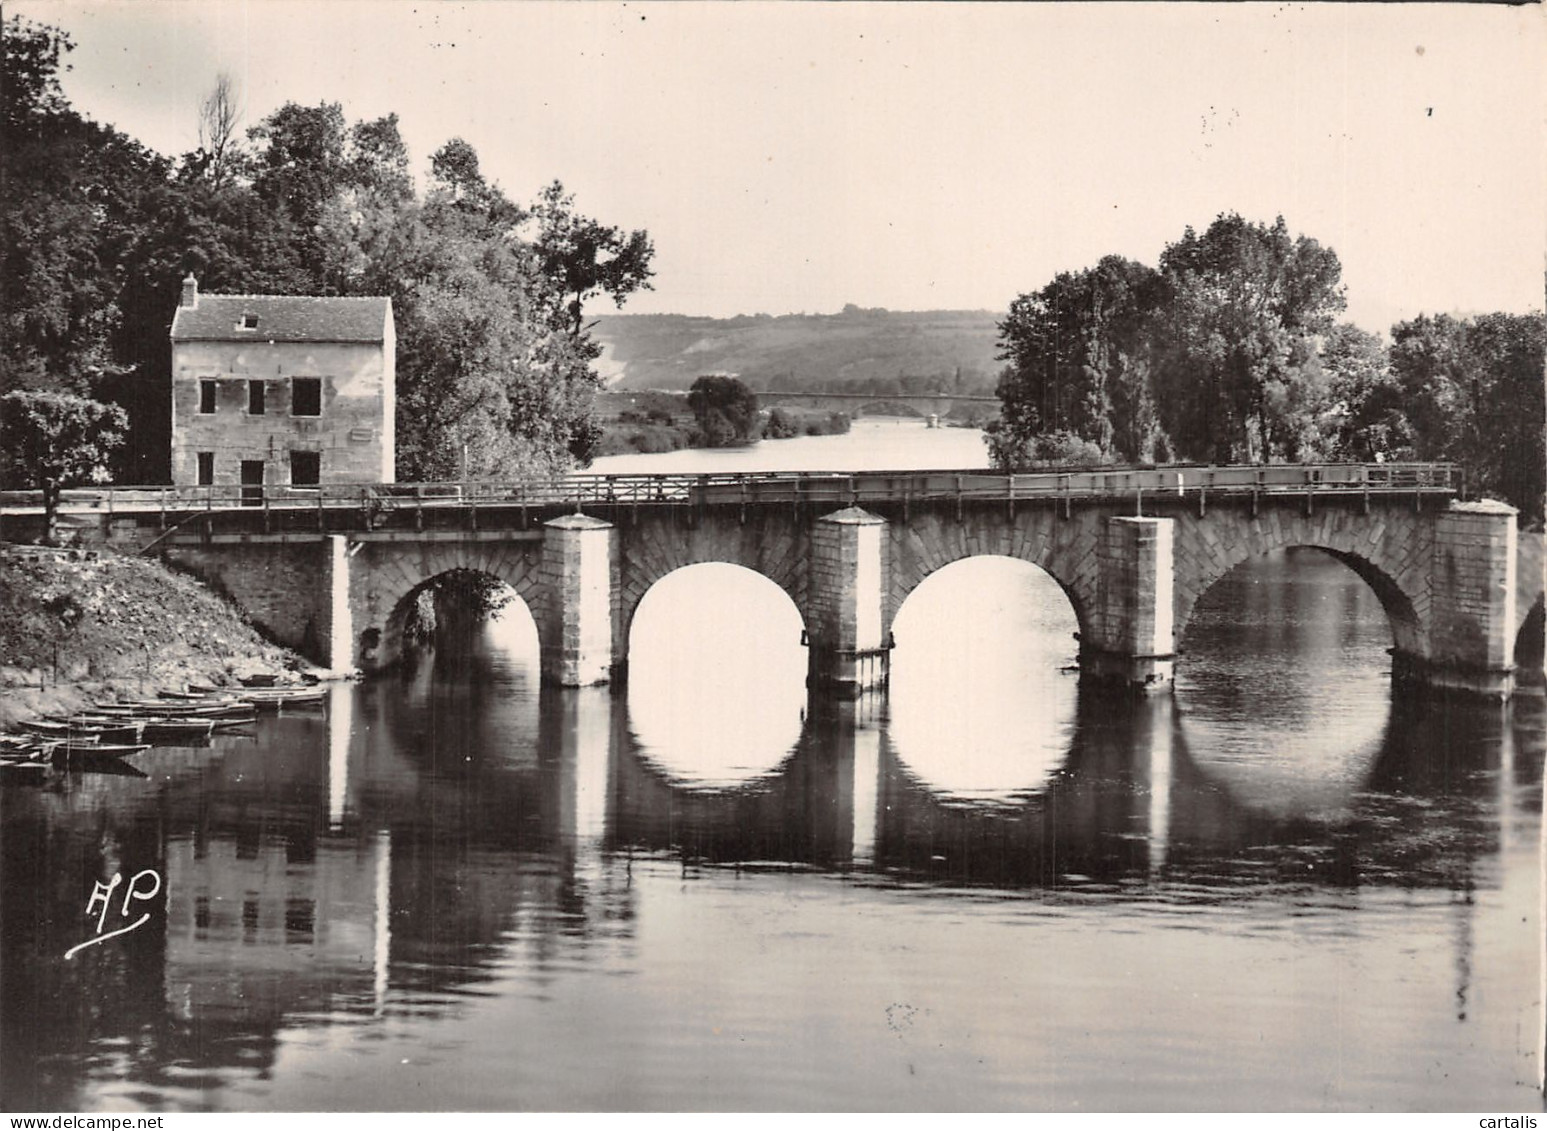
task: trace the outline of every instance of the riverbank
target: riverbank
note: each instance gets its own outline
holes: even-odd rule
[[[712,447],[693,415],[682,411],[683,398],[647,392],[626,397],[627,406],[601,421],[603,431],[594,453],[597,458],[625,455],[657,454],[690,449],[708,449]],[[779,406],[763,413],[759,422],[760,434],[748,441],[788,439],[804,436],[842,435],[848,432],[853,421],[847,413]]]
[[[988,451],[981,431],[968,428],[929,428],[923,419],[859,417],[846,435],[806,436],[736,448],[696,448],[646,455],[633,452],[596,459],[588,470],[596,474],[712,474],[722,472],[893,470],[988,467]]]
[[[156,561],[105,551],[62,550],[11,545],[0,547],[0,731],[37,716],[69,712],[105,698],[185,688],[189,682],[226,686],[255,675],[278,675],[307,666],[299,657],[263,639],[228,602],[193,580],[173,572]]]

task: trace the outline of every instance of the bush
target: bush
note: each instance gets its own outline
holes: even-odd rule
[[[811,418],[806,421],[805,430],[807,435],[837,435],[849,433],[851,426],[851,419],[848,414],[841,412],[833,412],[824,417]]]
[[[764,426],[763,434],[766,438],[775,439],[791,438],[801,434],[801,422],[797,415],[783,408],[775,408],[769,414]]]

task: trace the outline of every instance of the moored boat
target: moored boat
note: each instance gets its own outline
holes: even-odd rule
[[[276,707],[323,702],[327,694],[327,688],[313,685],[303,686],[297,685],[262,689],[249,689],[244,694],[244,698],[258,707]]]
[[[255,711],[254,704],[246,700],[235,700],[229,703],[198,703],[162,700],[125,700],[112,703],[98,703],[93,705],[92,712],[118,717],[161,718],[173,713],[180,718],[221,718],[250,717]]]
[[[159,717],[151,717],[143,720],[143,729],[142,736],[147,742],[168,741],[183,739],[207,739],[212,733],[216,720],[211,718]],[[229,720],[237,723],[243,720]]]
[[[134,743],[140,740],[143,728],[140,720],[129,718],[116,718],[98,715],[75,715],[66,717],[55,717],[25,725],[37,733],[54,737],[88,739],[95,737],[97,741],[109,743]]]

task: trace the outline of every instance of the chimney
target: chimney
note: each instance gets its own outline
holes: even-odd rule
[[[190,271],[183,281],[180,307],[193,308],[197,306],[198,296],[198,285],[195,275]]]

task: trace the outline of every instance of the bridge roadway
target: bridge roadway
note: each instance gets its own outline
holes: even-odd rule
[[[1110,499],[1188,499],[1205,509],[1210,497],[1241,496],[1389,495],[1454,497],[1463,490],[1460,469],[1446,463],[1085,468],[1012,474],[979,469],[683,474],[578,475],[520,482],[456,482],[384,484],[329,484],[316,487],[229,484],[108,487],[64,491],[62,511],[110,516],[157,514],[164,530],[190,518],[228,511],[316,512],[319,531],[357,530],[362,510],[379,526],[382,516],[448,508],[466,510],[470,524],[482,509],[529,508],[536,511],[575,507],[656,504],[697,507],[770,504],[851,505],[955,500],[1058,503]],[[42,509],[38,492],[0,492],[0,516],[17,521]],[[273,520],[298,530],[290,520]]]
[[[404,484],[123,488],[72,494],[66,519],[82,537],[159,553],[234,598],[267,633],[336,669],[386,667],[399,657],[413,596],[451,569],[476,570],[507,583],[524,599],[537,622],[546,680],[580,686],[622,677],[632,616],[649,587],[673,570],[703,562],[727,562],[756,571],[783,590],[804,617],[813,684],[852,694],[886,681],[895,611],[924,577],[958,559],[985,554],[1015,557],[1041,567],[1064,588],[1080,625],[1081,671],[1093,680],[1149,690],[1169,686],[1178,642],[1201,593],[1238,563],[1278,548],[1313,545],[1335,555],[1367,581],[1387,612],[1394,641],[1394,675],[1404,681],[1501,697],[1513,691],[1515,641],[1542,592],[1540,536],[1519,537],[1513,508],[1490,502],[1463,502],[1460,470],[1445,463],[1074,469],[1018,474],[973,470],[685,475],[576,476],[531,483]],[[0,497],[9,539],[39,521],[32,497]]]

